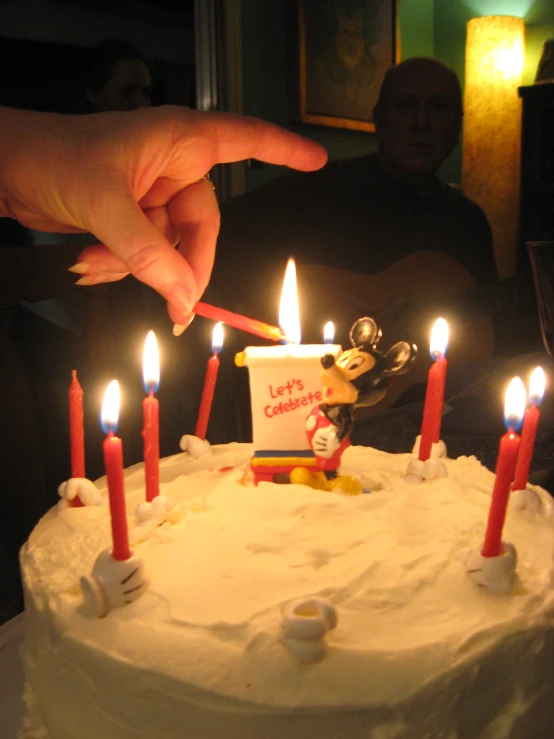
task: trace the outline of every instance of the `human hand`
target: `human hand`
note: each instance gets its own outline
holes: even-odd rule
[[[0,142],[0,213],[14,218],[27,227],[44,231],[93,233],[104,246],[89,247],[79,257],[82,285],[118,280],[130,273],[156,290],[167,300],[170,317],[175,323],[187,324],[192,308],[206,288],[212,269],[219,226],[219,208],[212,186],[201,178],[216,164],[253,158],[306,171],[319,169],[328,158],[322,146],[257,119],[222,113],[204,113],[170,105],[134,111],[70,116],[1,109],[2,135]]]

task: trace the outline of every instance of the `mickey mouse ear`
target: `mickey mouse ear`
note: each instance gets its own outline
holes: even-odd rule
[[[415,359],[417,352],[417,347],[405,341],[400,341],[390,348],[385,357],[385,375],[401,375],[406,373]]]
[[[353,325],[350,331],[350,339],[353,346],[360,346],[364,344],[372,345],[377,343],[381,337],[382,333],[373,318],[368,317],[364,317],[357,320]]]

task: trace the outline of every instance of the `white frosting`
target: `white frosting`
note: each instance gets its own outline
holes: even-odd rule
[[[462,552],[482,545],[495,476],[473,458],[443,459],[447,475],[411,486],[404,477],[410,454],[391,455],[368,448],[351,447],[344,453],[341,473],[359,475],[372,493],[345,497],[299,485],[243,484],[252,447],[234,444],[212,448],[213,456],[196,459],[185,453],[161,461],[161,493],[173,501],[171,515],[134,546],[151,581],[142,598],[99,619],[86,616],[79,586],[80,576],[90,573],[99,553],[110,544],[109,510],[105,507],[53,509],[39,523],[21,553],[26,595],[25,667],[40,716],[51,739],[182,739],[221,739],[228,736],[243,739],[338,739],[407,739],[469,737],[473,739],[549,736],[554,695],[554,598],[551,581],[554,558],[554,520],[545,513],[508,508],[504,536],[518,548],[518,584],[510,594],[499,595],[475,586],[459,559]],[[283,618],[291,604],[314,599],[327,604],[339,615],[337,628],[326,631],[320,661],[303,664],[282,641]],[[126,471],[126,486],[130,531],[136,526],[135,511],[145,492],[142,465]],[[537,487],[536,493],[546,504],[549,494]]]

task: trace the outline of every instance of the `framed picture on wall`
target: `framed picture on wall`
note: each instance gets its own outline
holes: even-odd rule
[[[374,132],[373,111],[386,70],[398,61],[396,0],[298,0],[298,9],[300,121],[306,123]]]

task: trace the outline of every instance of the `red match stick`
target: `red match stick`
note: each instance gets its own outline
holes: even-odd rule
[[[207,304],[199,301],[194,307],[193,312],[197,315],[219,322],[219,321],[243,331],[256,335],[262,338],[274,341],[287,340],[287,338],[282,332],[280,328],[224,309]],[[178,335],[182,332],[177,325],[174,329],[174,333]]]

